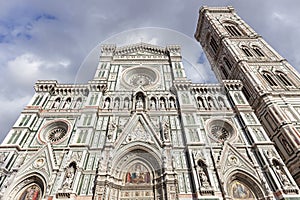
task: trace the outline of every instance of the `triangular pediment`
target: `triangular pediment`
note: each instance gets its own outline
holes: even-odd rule
[[[245,170],[249,173],[254,175],[256,173],[254,169],[253,163],[244,155],[243,155],[241,150],[239,150],[231,144],[229,142],[225,142],[220,157],[218,164],[221,168],[222,175],[221,176],[225,178],[233,171],[237,169],[241,169]]]
[[[26,160],[25,161],[21,168],[19,169],[18,174],[24,174],[28,173],[32,171],[39,171],[44,172],[49,178],[51,175],[51,171],[52,173],[53,169],[58,169],[56,162],[55,156],[54,155],[53,150],[50,144],[49,143],[45,145],[36,153],[30,159]]]
[[[158,129],[154,126],[149,118],[143,113],[135,113],[127,122],[119,138],[115,141],[115,145],[116,149],[120,148],[122,146],[136,142],[142,143],[146,143],[156,147],[158,147],[162,146],[162,143],[160,139],[160,133]]]
[[[167,52],[165,48],[158,46],[150,44],[142,43],[137,43],[139,44],[130,45],[122,47],[117,48],[115,52],[115,55],[120,55],[127,56],[125,55],[136,56],[142,56],[161,55],[167,55]]]

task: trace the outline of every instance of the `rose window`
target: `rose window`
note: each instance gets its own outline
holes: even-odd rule
[[[224,141],[229,137],[229,133],[224,127],[218,126],[213,126],[211,129],[211,134],[216,138],[222,141]]]
[[[48,139],[52,142],[56,142],[60,140],[66,135],[67,131],[63,128],[54,128],[54,129],[50,131],[48,135]]]
[[[43,126],[38,134],[38,139],[41,143],[45,143],[49,142],[55,144],[61,143],[62,142],[66,139],[69,134],[71,129],[71,125],[69,121],[62,119],[58,119],[60,120],[54,120],[50,121]]]
[[[223,142],[227,140],[233,140],[237,135],[236,130],[233,126],[230,121],[218,119],[213,119],[215,120],[209,120],[207,126],[208,124],[208,127],[209,137],[214,140],[218,142]]]
[[[141,66],[137,66],[139,67],[132,67],[125,69],[122,75],[122,81],[126,86],[130,88],[134,87],[135,88],[141,86],[146,87],[144,88],[155,86],[158,82],[159,78],[159,74],[158,71],[153,68]]]
[[[148,75],[139,74],[137,75],[135,75],[131,77],[131,80],[129,80],[129,83],[134,86],[142,86],[151,85],[152,82],[151,77],[146,76]]]

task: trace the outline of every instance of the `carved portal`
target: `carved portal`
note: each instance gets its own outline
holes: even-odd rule
[[[41,193],[42,195],[41,188],[36,184],[32,184],[30,185],[25,188],[24,189],[21,193],[18,199],[19,200],[40,200],[41,198]]]
[[[111,199],[130,200],[128,199],[143,200],[164,199],[164,191],[165,191],[172,186],[175,188],[175,184],[173,180],[168,179],[164,180],[162,167],[160,158],[156,156],[153,152],[146,150],[141,147],[143,149],[137,149],[133,150],[121,155],[121,154],[116,157],[111,158],[111,168],[101,165],[102,168],[108,168],[100,171],[108,171],[112,175],[108,180],[104,173],[101,172],[98,174],[96,190],[96,199],[100,198],[105,199]],[[176,196],[174,191],[171,191],[172,195]]]
[[[230,194],[234,200],[238,200],[243,199],[253,200],[256,199],[254,194],[252,190],[247,186],[241,182],[237,180],[234,180],[230,185]]]

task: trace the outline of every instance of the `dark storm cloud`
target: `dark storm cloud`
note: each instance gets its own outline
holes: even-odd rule
[[[132,0],[114,1],[88,1],[39,1],[29,0],[25,1],[12,0],[1,3],[0,10],[0,93],[0,141],[1,141],[15,121],[23,107],[27,104],[34,92],[32,86],[37,79],[55,79],[63,83],[73,83],[81,67],[89,68],[96,63],[85,59],[91,50],[100,43],[106,40],[110,42],[117,41],[117,38],[108,38],[123,31],[145,27],[159,27],[174,30],[186,35],[186,39],[177,39],[178,34],[173,34],[174,41],[195,41],[191,46],[198,48],[193,36],[197,24],[199,8],[203,5],[220,6],[233,5],[239,15],[270,43],[278,52],[290,61],[292,65],[299,70],[300,63],[298,43],[299,45],[300,26],[298,22],[300,15],[298,11],[300,4],[298,0],[282,1],[277,0],[227,1],[204,0],[200,1],[159,0],[149,1]],[[192,56],[183,55],[187,64],[192,60],[191,65],[197,65],[202,66],[198,73],[210,70],[209,64],[198,55],[200,50],[189,49],[184,52]],[[132,39],[135,35],[128,37],[128,41],[139,41],[150,42],[159,44],[164,38],[163,33],[160,37],[148,31],[136,35],[138,39]],[[188,77],[194,80],[198,80],[192,70],[188,69]],[[210,79],[212,73],[208,73],[206,78]],[[94,58],[98,59],[97,48],[95,54]],[[87,76],[80,81],[88,80]],[[197,63],[200,59],[202,63]]]

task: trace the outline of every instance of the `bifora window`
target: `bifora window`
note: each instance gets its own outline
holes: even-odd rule
[[[220,66],[220,68],[226,79],[228,77],[228,73],[227,72],[223,66]]]
[[[248,48],[249,47],[243,46],[242,45],[242,50],[245,54],[245,55],[249,57],[253,57],[253,55]]]
[[[242,36],[242,34],[237,28],[235,25],[225,25],[225,28],[231,36]]]
[[[254,48],[252,48],[257,55],[257,56],[262,57],[264,57],[264,55],[259,47],[255,46],[252,47]]]
[[[216,41],[213,37],[211,37],[210,44],[211,47],[214,52],[215,53],[216,53],[218,49],[218,45]]]
[[[282,72],[278,71],[276,71],[276,75],[281,82],[286,86],[294,86],[292,84],[288,79],[287,75]]]
[[[263,70],[262,75],[267,82],[272,86],[277,86],[277,84],[272,77],[272,75],[268,72],[264,71]]]
[[[232,69],[232,65],[231,64],[228,60],[227,58],[223,58],[225,64],[230,71]]]

